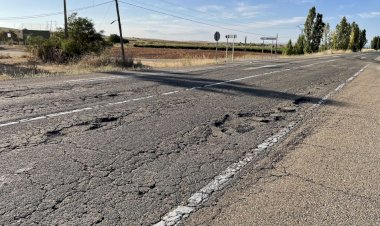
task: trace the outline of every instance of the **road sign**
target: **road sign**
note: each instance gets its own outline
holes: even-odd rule
[[[271,41],[277,40],[277,37],[262,37],[259,39],[264,40],[273,40]]]
[[[235,39],[237,38],[237,35],[228,35],[224,36],[228,39],[232,39],[230,38]]]
[[[10,38],[12,37],[12,34],[11,33],[7,33],[7,37]]]
[[[217,43],[220,39],[220,37],[221,37],[219,32],[217,32],[214,34],[214,38]]]

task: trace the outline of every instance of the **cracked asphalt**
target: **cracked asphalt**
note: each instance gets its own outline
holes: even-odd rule
[[[130,72],[6,81],[0,82],[0,128],[0,225],[150,225],[160,221],[161,217],[182,203],[226,168],[273,134],[290,123],[299,120],[310,107],[377,57],[374,53],[300,59],[283,59],[271,62],[243,62],[204,69],[181,71]],[[343,108],[347,103],[331,99],[325,104]]]

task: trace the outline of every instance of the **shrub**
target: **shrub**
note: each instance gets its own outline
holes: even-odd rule
[[[111,43],[116,44],[120,43],[120,36],[116,34],[112,34],[108,37],[108,41]],[[123,43],[129,43],[129,40],[128,40],[124,38],[123,41]]]
[[[68,31],[69,36],[68,39],[64,39],[64,31],[61,29],[57,32],[53,34],[51,38],[47,39],[40,37],[30,37],[27,41],[28,49],[32,54],[40,59],[44,62],[51,62],[60,63],[67,62],[73,58],[79,58],[84,55],[92,53],[99,54],[109,46],[110,46],[108,42],[104,40],[101,33],[95,30],[93,22],[86,18],[77,17],[76,12],[68,18]]]
[[[55,62],[59,63],[65,61],[65,57],[61,49],[61,41],[60,39],[55,37],[48,39],[44,39],[43,37],[37,36],[30,36],[26,41],[27,45],[27,49],[35,56],[42,60],[44,62]]]

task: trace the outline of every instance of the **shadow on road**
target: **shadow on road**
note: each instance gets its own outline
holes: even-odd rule
[[[109,72],[108,74],[132,77],[139,80],[143,81],[152,82],[164,85],[188,89],[196,87],[200,87],[198,89],[206,92],[219,93],[229,95],[237,95],[241,94],[259,97],[275,99],[291,100],[296,104],[309,103],[314,104],[320,102],[321,98],[290,93],[272,90],[265,89],[258,87],[238,82],[233,82],[223,83],[225,80],[212,79],[206,78],[192,77],[192,75],[180,73],[175,76],[172,74],[159,75],[155,74],[150,74],[136,75],[138,74],[120,72],[114,73]],[[345,106],[346,104],[341,102],[330,100],[328,100],[324,103],[330,105]],[[215,84],[217,83],[222,83],[224,84]]]

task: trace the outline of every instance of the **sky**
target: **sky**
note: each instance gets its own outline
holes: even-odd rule
[[[262,36],[274,37],[278,34],[280,43],[286,43],[289,39],[296,40],[300,32],[299,25],[304,24],[308,10],[313,6],[317,7],[317,12],[322,13],[325,21],[334,29],[344,15],[349,21],[358,23],[361,29],[366,29],[369,41],[374,35],[380,35],[380,0],[367,0],[363,1],[353,0],[242,0],[119,0],[123,32],[125,37],[132,37],[187,41],[213,41],[214,32],[219,31],[223,37],[221,41],[225,41],[224,36],[228,34],[238,34],[237,42],[243,42],[246,36],[248,42],[259,42]],[[15,1],[2,1],[0,11],[0,27],[53,30],[57,27],[63,27],[63,0],[19,0]],[[67,0],[67,6],[70,13],[77,12],[79,16],[87,17],[93,20],[97,30],[104,30],[105,34],[118,33],[117,23],[110,24],[116,19],[115,1],[111,0]]]

